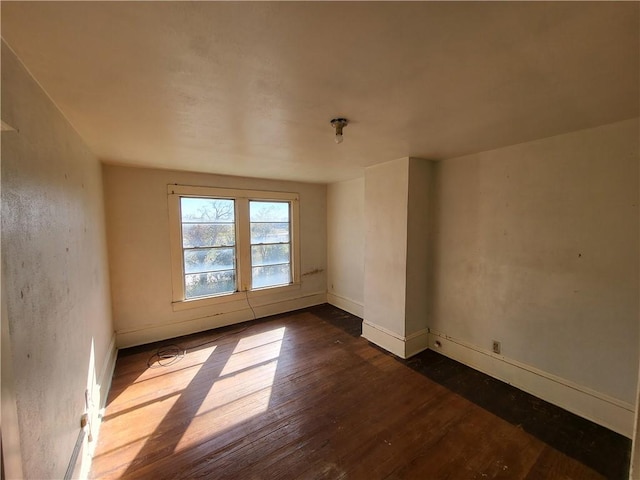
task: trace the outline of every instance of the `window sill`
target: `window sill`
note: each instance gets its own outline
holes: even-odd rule
[[[185,310],[229,303],[239,301],[246,301],[247,297],[249,299],[261,297],[269,295],[278,294],[299,290],[300,288],[300,283],[294,283],[286,285],[259,289],[254,290],[240,291],[224,295],[191,299],[187,300],[177,301],[172,302],[172,307],[173,311],[181,311]]]

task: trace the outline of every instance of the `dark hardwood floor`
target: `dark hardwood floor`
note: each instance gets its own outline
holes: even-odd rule
[[[166,342],[120,351],[91,473],[91,478],[170,479],[478,479],[501,478],[524,479],[625,479],[629,464],[630,440],[428,350],[404,362],[360,338],[361,319],[328,305],[324,305],[173,340],[174,348]]]

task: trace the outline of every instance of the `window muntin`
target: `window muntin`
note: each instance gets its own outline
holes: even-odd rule
[[[249,205],[251,248],[251,284],[253,289],[270,287],[289,284],[292,280],[291,275],[291,267],[290,202],[282,202],[255,200],[250,200]]]
[[[236,291],[236,250],[235,227],[235,203],[233,199],[180,197],[180,203],[183,271],[184,279],[184,293],[186,299],[231,293]]]

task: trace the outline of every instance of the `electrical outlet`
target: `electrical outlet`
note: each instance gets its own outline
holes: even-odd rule
[[[494,340],[493,342],[492,349],[494,353],[499,354],[501,353],[501,343],[498,341]]]

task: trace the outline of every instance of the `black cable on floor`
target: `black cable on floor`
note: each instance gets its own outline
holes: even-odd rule
[[[167,367],[176,363],[183,359],[187,353],[187,349],[182,348],[179,344],[169,344],[158,348],[156,352],[147,360],[147,367],[152,368]],[[194,350],[201,347],[218,341],[223,338],[243,332],[249,328],[245,327],[239,330],[235,330],[218,336],[210,340],[189,347],[189,350]]]

